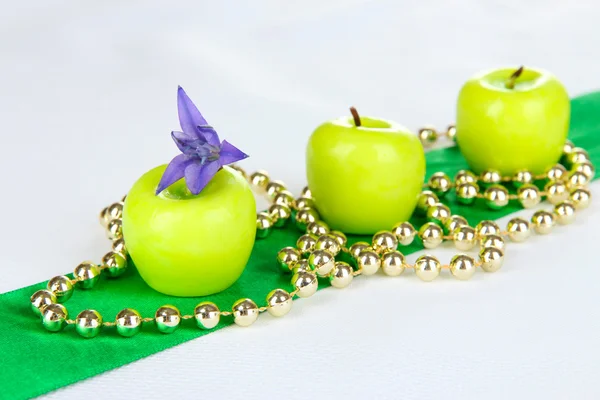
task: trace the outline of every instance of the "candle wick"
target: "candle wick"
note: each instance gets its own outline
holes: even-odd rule
[[[522,74],[524,70],[524,66],[520,66],[516,71],[514,71],[505,84],[506,89],[513,89],[515,85],[516,81]]]
[[[358,113],[358,112],[354,106],[350,106],[350,111],[354,120],[354,122],[357,127],[359,127],[362,125],[361,121],[360,116]]]

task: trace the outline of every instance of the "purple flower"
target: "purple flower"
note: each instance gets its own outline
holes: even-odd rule
[[[174,131],[170,134],[182,153],[171,160],[164,173],[159,183],[156,191],[157,195],[169,186],[184,177],[188,189],[195,195],[201,192],[222,166],[236,162],[249,156],[226,141],[221,142],[217,133],[207,122],[182,88],[178,87],[178,113],[182,132]]]

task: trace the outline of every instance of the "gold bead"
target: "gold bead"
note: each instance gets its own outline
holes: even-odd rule
[[[348,264],[344,262],[336,262],[334,268],[331,272],[329,276],[330,285],[336,288],[344,288],[348,286],[352,281],[354,276],[352,267]]]
[[[122,254],[113,251],[106,253],[102,260],[107,275],[113,278],[121,276],[127,269],[127,260]]]
[[[395,235],[391,232],[387,231],[380,231],[375,234],[372,239],[372,247],[374,251],[381,254],[386,251],[396,250],[398,246],[398,240]]]
[[[325,277],[329,275],[334,266],[335,260],[332,254],[325,250],[316,250],[309,256],[308,260],[311,267],[316,273],[319,277]]]
[[[416,234],[416,230],[410,222],[402,222],[397,224],[393,227],[392,232],[396,237],[401,245],[406,246],[410,245],[413,241]]]
[[[108,223],[108,207],[106,207],[100,212],[99,216],[99,220],[100,224],[104,227],[106,227]]]
[[[562,165],[561,164],[557,164],[552,167],[546,172],[546,178],[550,181],[559,181],[563,180],[566,176],[567,172],[566,168]]]
[[[456,135],[457,131],[455,126],[453,125],[449,125],[446,130],[446,135],[449,140],[456,141]]]
[[[477,183],[477,176],[472,172],[468,170],[461,170],[455,175],[454,179],[455,185],[458,186],[465,183]]]
[[[434,223],[428,222],[421,227],[419,231],[419,236],[423,243],[424,247],[429,249],[434,248],[441,244],[443,240],[443,231],[441,227]]]
[[[336,238],[330,234],[326,234],[321,236],[317,238],[315,246],[315,250],[324,250],[335,256],[340,252],[341,248],[340,244]]]
[[[296,225],[301,231],[305,231],[309,223],[319,220],[319,213],[314,209],[305,208],[307,209],[302,209],[297,212],[295,218]]]
[[[110,221],[116,219],[121,219],[123,210],[123,203],[119,202],[116,202],[107,207],[106,218]]]
[[[292,247],[285,247],[278,251],[276,259],[279,266],[284,272],[290,271],[292,264],[300,259],[300,252],[296,249]]]
[[[73,277],[78,281],[77,284],[80,288],[87,289],[94,287],[100,277],[101,272],[98,266],[90,261],[84,261],[77,266],[74,270]]]
[[[574,205],[577,210],[585,209],[589,206],[591,199],[591,193],[588,189],[584,188],[576,188],[570,191],[570,198]]]
[[[298,271],[292,278],[291,282],[294,286],[297,291],[297,296],[302,298],[306,298],[311,296],[317,291],[318,287],[318,282],[317,278],[315,274],[311,272],[306,272]]]
[[[475,271],[475,263],[472,257],[464,254],[459,254],[454,256],[451,260],[449,265],[450,271],[455,278],[462,280],[467,280],[471,278]]]
[[[241,167],[235,164],[229,164],[228,167],[229,167],[236,171],[240,173],[245,180],[248,180],[248,176],[245,170]]]
[[[220,311],[218,307],[212,302],[206,301],[200,303],[195,307],[194,311],[194,315],[197,325],[201,329],[208,330],[213,328],[219,324],[220,318]]]
[[[141,316],[139,312],[133,309],[129,308],[125,308],[118,313],[116,317],[115,323],[117,331],[121,336],[127,337],[131,337],[140,332],[142,325],[142,320]]]
[[[535,185],[531,184],[526,184],[519,188],[517,194],[519,200],[524,208],[531,208],[535,206],[540,203],[541,199],[540,195],[539,190]]]
[[[61,304],[50,304],[41,309],[42,324],[48,331],[55,332],[62,330],[67,324],[68,312],[66,308]]]
[[[71,297],[73,293],[73,285],[69,277],[63,276],[56,276],[48,281],[47,285],[47,289],[55,295],[58,303],[63,303],[67,301]]]
[[[501,236],[493,234],[492,234],[482,237],[480,242],[482,248],[493,247],[502,250],[504,250],[505,246],[505,242],[503,238]]]
[[[582,172],[589,179],[587,180],[592,180],[595,174],[595,169],[592,163],[588,161],[580,163],[578,163],[573,165],[572,170],[573,171]]]
[[[576,212],[575,206],[571,201],[565,200],[554,207],[554,212],[556,219],[559,224],[564,225],[572,223],[575,219],[575,210]]]
[[[307,208],[315,209],[315,204],[312,198],[302,197],[296,199],[295,202],[296,209],[299,210]]]
[[[268,213],[273,221],[273,226],[278,227],[283,227],[289,219],[291,215],[291,210],[288,205],[278,204],[274,204],[269,207]],[[282,194],[280,193],[278,196]]]
[[[469,226],[461,226],[454,231],[453,236],[453,240],[456,248],[462,251],[467,251],[473,248],[476,244],[476,230]]]
[[[498,234],[500,233],[500,229],[498,225],[493,221],[487,220],[483,220],[477,225],[475,229],[478,236],[481,237],[492,234]]]
[[[402,253],[396,250],[392,251],[389,251],[383,254],[381,258],[381,268],[384,274],[388,276],[398,276],[403,273],[406,267],[405,263],[405,259]]]
[[[585,173],[580,171],[572,171],[568,174],[567,183],[568,187],[571,189],[579,187],[586,187],[589,182],[589,180]]]
[[[267,296],[267,310],[272,316],[279,317],[283,316],[288,313],[291,309],[292,305],[292,299],[289,293],[282,289],[275,289],[270,292]]]
[[[256,237],[260,239],[268,236],[270,232],[273,225],[273,220],[270,215],[264,212],[259,212],[257,215],[256,227],[257,227],[256,233]]]
[[[456,189],[456,194],[459,202],[463,204],[472,204],[475,200],[479,192],[479,188],[477,184],[473,182],[467,182],[458,185]]]
[[[356,242],[349,248],[349,252],[352,257],[356,259],[357,259],[362,252],[368,250],[372,250],[371,246],[369,243],[365,242]]]
[[[308,224],[306,229],[307,233],[308,233],[316,237],[318,237],[326,234],[330,232],[330,230],[326,223],[322,221],[316,221]]]
[[[41,316],[44,307],[51,304],[55,304],[57,301],[57,297],[52,291],[48,290],[38,290],[30,297],[30,301],[32,309],[36,315]]]
[[[275,180],[277,181],[271,181],[267,184],[265,188],[267,195],[271,198],[273,198],[279,193],[286,190],[286,188],[283,182],[279,181]]]
[[[307,186],[303,188],[301,193],[302,197],[308,198],[312,198],[312,193],[308,186]]]
[[[446,219],[450,217],[451,213],[449,208],[445,205],[441,203],[437,203],[428,208],[426,215],[428,221],[436,223],[439,225],[443,225]]]
[[[554,225],[555,221],[554,215],[552,213],[542,210],[541,210],[534,213],[531,219],[534,229],[538,234],[548,234],[551,230]]]
[[[438,137],[438,134],[436,130],[432,127],[425,127],[418,130],[418,136],[424,146],[428,146],[437,141]]]
[[[519,217],[517,217],[510,220],[507,225],[507,234],[510,239],[514,242],[522,242],[526,240],[530,235],[530,225],[528,221]]]
[[[509,200],[509,195],[508,191],[504,186],[497,184],[493,184],[486,189],[484,193],[484,197],[486,201],[487,206],[492,209],[497,210],[502,208],[508,204]]]
[[[117,239],[122,237],[122,220],[120,219],[113,219],[108,222],[107,229],[107,234],[108,238],[112,240]]]
[[[312,270],[309,263],[308,264],[308,260],[304,259],[300,259],[292,264],[292,274],[296,274],[300,271],[305,272],[311,272]]]
[[[381,266],[381,261],[378,254],[375,252],[370,250],[366,250],[361,252],[357,259],[357,267],[362,273],[362,274],[367,276],[375,274]]]
[[[282,205],[288,207],[292,207],[294,203],[295,200],[291,192],[290,192],[286,190],[282,190],[274,195],[273,200],[273,204],[278,205],[276,204]]]
[[[258,171],[251,174],[249,180],[252,185],[258,188],[265,189],[270,180],[269,177],[268,173],[264,171]]]
[[[341,247],[344,247],[347,243],[347,238],[344,233],[343,233],[339,231],[332,231],[328,233],[330,234],[329,235],[335,238]]]
[[[124,239],[120,238],[113,241],[112,246],[113,251],[117,252],[121,254],[126,257],[128,254]]]
[[[416,274],[420,279],[427,282],[432,281],[439,276],[441,269],[441,265],[439,261],[433,256],[428,255],[424,255],[419,257],[416,261],[414,266]]]
[[[453,234],[456,229],[462,226],[468,226],[468,221],[463,217],[459,215],[453,215],[451,216],[445,220],[444,225],[444,231],[449,234]]]
[[[590,161],[589,154],[585,150],[581,148],[575,147],[572,151],[565,155],[565,162],[567,167],[571,167],[578,163],[588,162]]]
[[[479,255],[482,269],[487,272],[495,272],[501,268],[503,262],[504,256],[503,251],[494,247],[488,247],[480,250]]]
[[[438,197],[433,192],[428,190],[423,190],[418,197],[416,209],[422,214],[425,215],[428,208],[434,204],[438,203],[439,201]]]
[[[563,147],[563,153],[566,154],[572,152],[575,147],[573,143],[569,140],[566,140],[566,141]]]
[[[307,255],[314,250],[316,242],[316,240],[312,235],[308,234],[304,234],[297,239],[296,246],[297,248],[302,254]]]
[[[499,172],[495,170],[486,170],[488,171],[483,171],[480,176],[479,181],[486,186],[500,183],[502,178]]]
[[[255,302],[248,298],[237,300],[233,305],[232,309],[234,321],[236,325],[240,326],[245,327],[252,325],[258,318],[259,312],[258,308]]]
[[[569,195],[567,188],[564,182],[558,181],[553,182],[551,181],[545,185],[544,191],[546,192],[547,198],[550,203],[554,205],[559,203],[567,199]]]
[[[523,186],[525,184],[529,184],[533,183],[534,179],[533,175],[529,171],[525,170],[521,170],[516,172],[512,179],[513,185],[518,188],[519,187]]]
[[[449,177],[445,173],[441,172],[435,172],[429,179],[429,186],[430,190],[434,192],[438,197],[443,197],[452,187],[452,183]]]
[[[75,329],[82,337],[87,338],[92,338],[97,336],[100,332],[102,328],[102,324],[103,320],[99,312],[95,310],[83,310],[77,315],[75,322]]]
[[[172,305],[165,305],[158,308],[155,314],[154,322],[157,328],[161,333],[172,333],[178,328],[181,321],[181,314],[178,308]]]
[[[101,265],[105,265],[106,263],[115,252],[114,251],[110,251],[103,255],[103,256],[101,260]]]

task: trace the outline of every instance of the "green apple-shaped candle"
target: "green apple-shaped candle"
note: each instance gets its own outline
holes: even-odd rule
[[[256,208],[254,196],[246,180],[236,171],[227,167],[222,168],[198,195],[193,195],[182,180],[168,187],[157,196],[155,190],[164,171],[165,165],[149,171],[138,180],[129,192],[124,205],[123,222],[124,237],[128,251],[144,281],[157,291],[174,296],[204,296],[222,291],[235,282],[243,272],[252,250],[256,231]]]
[[[384,120],[359,116],[355,109],[351,108],[352,116],[344,117],[324,123],[315,130],[309,140],[306,153],[306,163],[308,184],[321,217],[333,228],[350,234],[371,234],[384,229],[391,229],[396,223],[408,220],[413,212],[423,183],[425,172],[425,159],[423,147],[416,135],[396,123]]]
[[[182,132],[173,132],[172,137],[182,153],[174,158],[169,165],[155,168],[146,173],[133,185],[126,198],[123,211],[123,234],[127,249],[144,281],[155,290],[173,296],[205,296],[224,290],[235,282],[243,272],[252,250],[256,231],[256,208],[254,196],[248,183],[240,173],[224,165],[246,158],[245,154],[226,141],[221,142],[215,130],[209,126],[183,90],[179,87],[178,96],[179,115]]]
[[[456,125],[456,140],[461,152],[472,169],[478,173],[490,169],[499,171],[502,175],[509,176],[520,170],[528,170],[535,174],[542,174],[559,160],[567,136],[570,116],[570,101],[564,86],[551,74],[543,70],[521,67],[519,68],[505,68],[479,73],[465,83],[458,95]]]

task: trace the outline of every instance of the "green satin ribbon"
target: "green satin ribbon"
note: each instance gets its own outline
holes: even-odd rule
[[[176,332],[168,335],[160,333],[153,324],[145,324],[140,334],[131,338],[121,338],[113,328],[106,329],[95,339],[85,339],[78,336],[72,325],[59,333],[46,332],[29,307],[29,298],[32,293],[46,286],[44,282],[0,295],[0,358],[1,362],[0,375],[0,399],[13,399],[34,397],[126,364],[176,345],[205,335],[232,324],[231,317],[224,318],[213,331],[203,331],[197,328],[193,320],[184,321]],[[110,321],[124,307],[132,307],[145,316],[153,316],[156,309],[163,304],[175,304],[183,313],[192,314],[195,305],[206,298],[173,298],[154,291],[144,283],[134,268],[129,268],[126,274],[116,280],[101,279],[93,290],[77,290],[66,305],[72,319],[83,309],[94,308]],[[226,291],[208,298],[225,311],[240,297],[253,298],[260,306],[264,305],[267,293],[275,288],[290,289],[290,276],[281,273],[275,263],[276,252],[284,246],[294,246],[300,232],[290,224],[287,228],[274,230],[268,239],[257,241],[247,268],[239,281]],[[572,100],[572,120],[569,138],[578,146],[587,149],[595,166],[600,164],[600,92],[578,97]],[[496,219],[521,209],[516,202],[496,212],[479,203],[469,207],[459,204],[453,193],[444,198],[453,213],[463,215],[472,226],[484,219]],[[427,157],[428,174],[442,170],[452,177],[459,169],[468,168],[457,147],[428,152]],[[422,249],[419,243],[401,249],[406,254]],[[349,238],[351,242],[371,239],[357,236]],[[414,219],[414,225],[420,225],[425,221]],[[321,287],[329,287],[324,281],[320,281]],[[303,301],[319,302],[314,298]],[[403,277],[389,279],[409,279]]]

